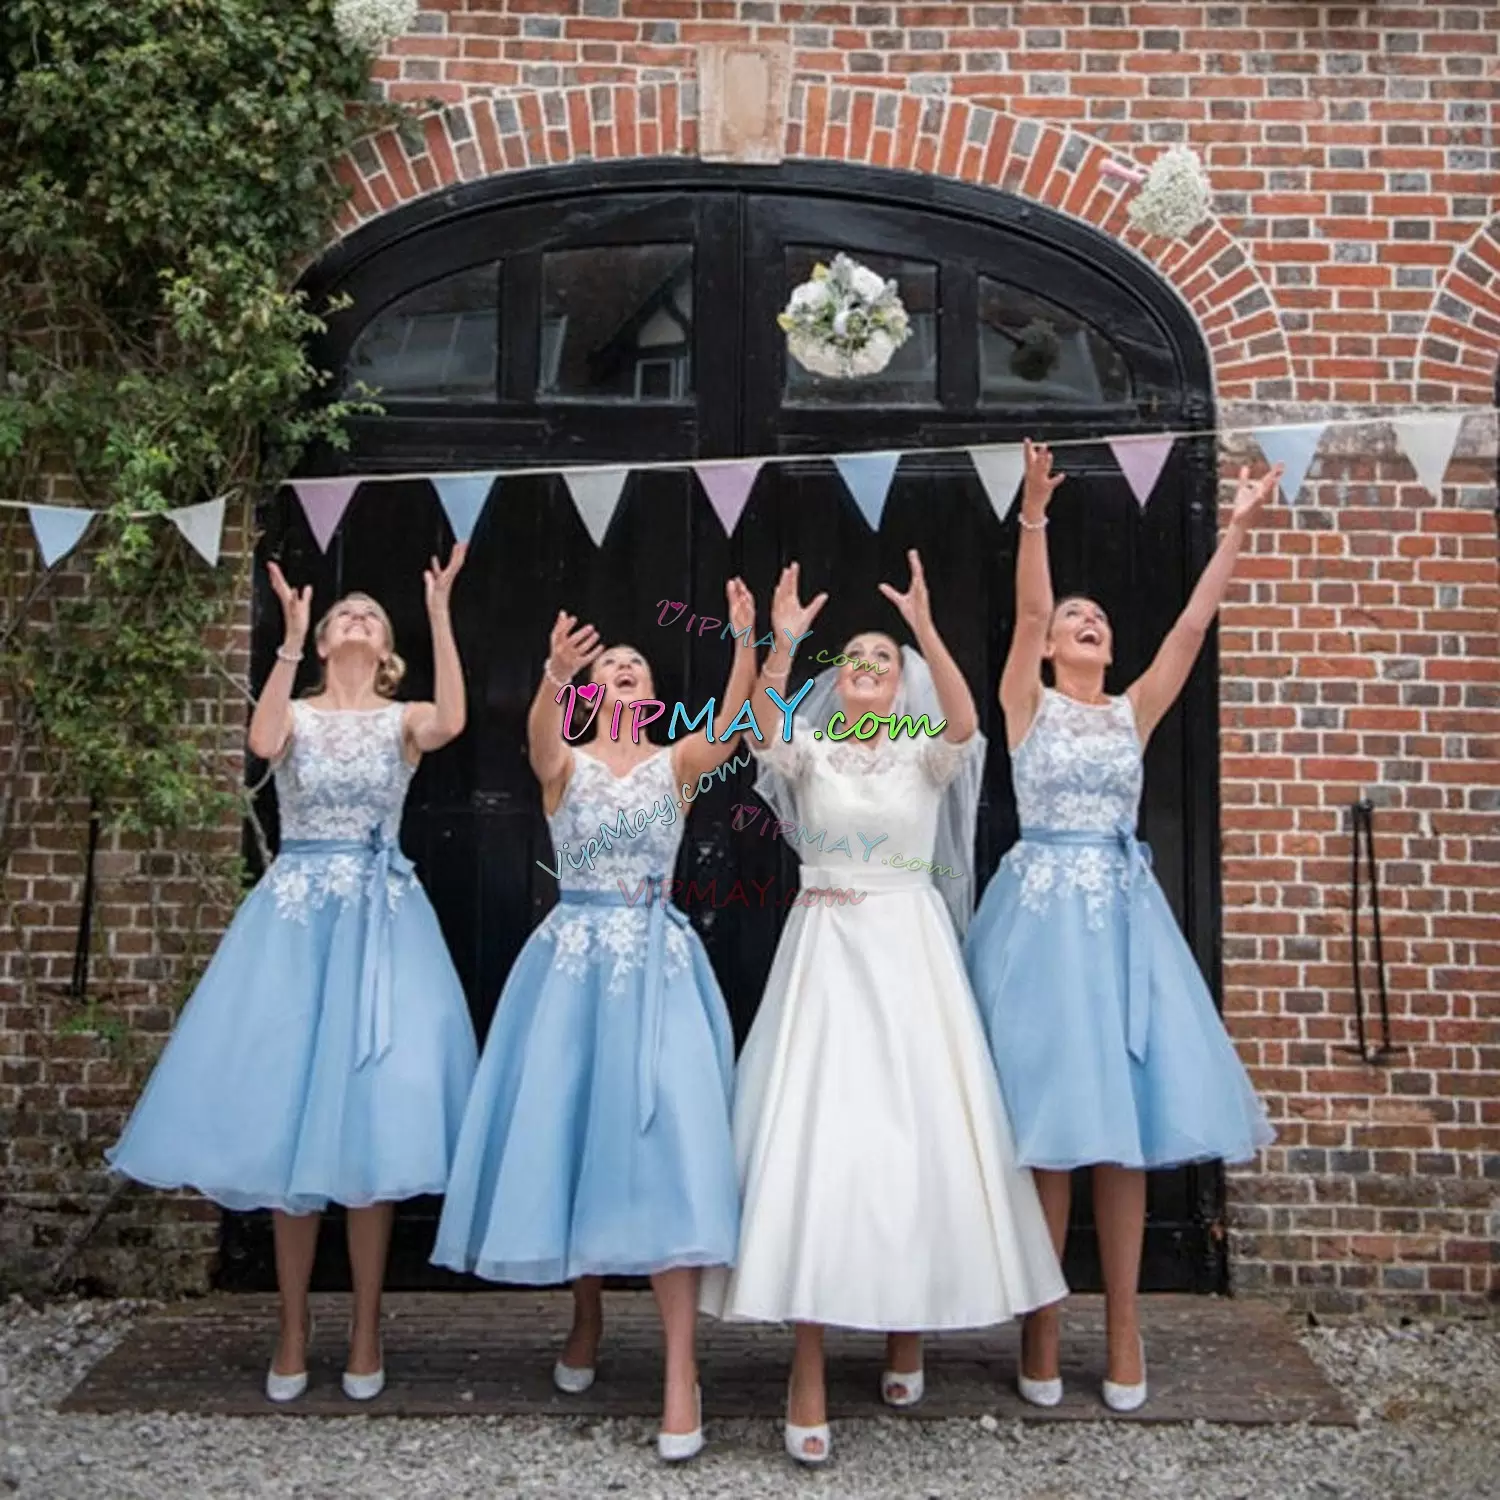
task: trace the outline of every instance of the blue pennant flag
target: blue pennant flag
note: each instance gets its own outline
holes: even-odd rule
[[[879,530],[885,504],[901,454],[880,452],[837,456],[834,462],[853,499],[872,530]]]
[[[1288,505],[1295,505],[1326,427],[1326,422],[1253,429],[1253,435],[1270,464],[1281,463],[1286,466],[1279,486]]]
[[[50,568],[73,550],[88,527],[94,512],[85,509],[37,504],[28,506],[28,513],[45,567]]]
[[[470,539],[498,474],[490,473],[478,475],[434,475],[430,477],[457,541],[467,543]]]

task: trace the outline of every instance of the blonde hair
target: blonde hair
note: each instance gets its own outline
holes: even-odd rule
[[[392,623],[385,609],[372,596],[360,591],[352,591],[336,601],[318,622],[314,633],[315,643],[322,643],[331,619],[341,606],[354,601],[362,602],[370,606],[383,626],[389,651],[386,659],[377,666],[374,684],[375,691],[380,696],[391,698],[405,675],[406,663],[394,650],[394,633]],[[317,683],[306,696],[321,694],[326,689],[326,658],[323,658]]]

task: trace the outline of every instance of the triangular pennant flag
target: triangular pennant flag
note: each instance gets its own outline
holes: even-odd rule
[[[764,460],[752,459],[739,463],[694,465],[695,471],[727,536],[732,534],[748,501],[749,495]]]
[[[221,496],[213,500],[167,512],[168,517],[183,536],[211,567],[216,566],[219,558],[225,511],[225,497]]]
[[[968,453],[998,520],[1004,522],[1012,506],[1024,475],[1025,465],[1024,449],[1016,445],[1008,445],[996,448],[969,448]]]
[[[358,476],[291,480],[290,482],[299,499],[320,551],[325,551],[360,481]]]
[[[1268,461],[1286,465],[1280,487],[1288,504],[1295,504],[1327,423],[1306,424],[1253,429],[1253,434]]]
[[[1176,441],[1172,435],[1142,435],[1137,436],[1111,437],[1107,441],[1120,468],[1124,474],[1140,507],[1144,510]]]
[[[597,469],[565,470],[563,474],[577,511],[596,547],[601,546],[619,501],[629,470],[623,469]]]
[[[45,567],[49,568],[68,554],[77,544],[86,530],[94,514],[92,510],[46,505],[29,505],[27,509]]]
[[[1435,499],[1440,500],[1443,479],[1457,442],[1464,417],[1464,413],[1433,413],[1394,418],[1392,424],[1397,441],[1414,468],[1419,480]]]
[[[872,530],[878,530],[889,491],[901,454],[878,452],[840,456],[833,460],[854,501]]]
[[[432,475],[430,478],[452,529],[457,542],[465,543],[469,541],[498,474],[490,473],[478,475]]]

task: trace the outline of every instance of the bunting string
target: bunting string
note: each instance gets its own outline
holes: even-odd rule
[[[631,474],[692,470],[726,536],[733,535],[762,469],[769,465],[824,463],[834,466],[850,499],[872,532],[878,530],[902,458],[966,454],[998,521],[1005,522],[1025,477],[1021,443],[1009,441],[846,452],[589,464],[531,464],[495,469],[389,472],[291,479],[287,481],[297,496],[319,549],[326,551],[360,485],[422,481],[431,485],[458,541],[469,541],[498,483],[524,477],[561,476],[578,517],[596,547],[602,546]],[[1287,423],[1060,438],[1046,445],[1053,449],[1107,447],[1139,506],[1145,508],[1177,443],[1206,438],[1253,438],[1267,461],[1285,465],[1281,488],[1288,504],[1295,505],[1327,431],[1386,425],[1421,483],[1437,500],[1465,418],[1493,416],[1492,406],[1397,408],[1388,413]],[[53,568],[81,542],[96,511],[88,508],[47,505],[0,499],[0,508],[27,510],[45,568]],[[212,500],[163,513],[209,566],[217,565],[229,492]],[[142,520],[156,513],[140,512],[131,516]]]

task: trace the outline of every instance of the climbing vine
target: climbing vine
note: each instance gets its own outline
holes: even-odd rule
[[[237,729],[244,699],[221,694],[218,719],[197,709],[210,682],[223,681],[224,625],[247,603],[249,530],[255,501],[316,440],[341,445],[340,424],[351,408],[328,394],[304,351],[326,314],[293,289],[298,270],[326,242],[342,193],[329,165],[360,136],[394,116],[370,91],[368,52],[341,37],[327,0],[10,0],[0,10],[0,315],[0,500],[83,504],[100,512],[72,558],[48,572],[18,573],[13,560],[30,556],[25,510],[5,510],[5,613],[0,619],[0,668],[14,705],[7,730],[32,737],[60,795],[89,802],[107,827],[142,833],[220,826],[238,790],[221,751],[226,719]],[[227,495],[227,532],[240,560],[210,569],[163,517],[167,510]],[[14,787],[0,788],[0,853],[7,853]],[[0,778],[14,773],[18,755],[0,757]]]

